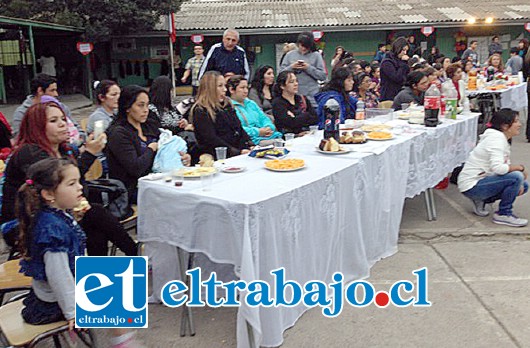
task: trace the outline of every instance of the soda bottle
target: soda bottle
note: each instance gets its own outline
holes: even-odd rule
[[[451,119],[456,119],[457,114],[458,98],[458,93],[456,89],[452,80],[445,81],[442,87],[445,100],[445,117]]]
[[[441,99],[441,94],[439,89],[437,88],[435,83],[432,83],[425,93],[424,101],[424,105],[425,113],[424,120],[425,126],[430,127],[436,127],[438,124],[438,117],[440,109]]]
[[[338,103],[335,99],[329,99],[324,106],[325,121],[324,128],[324,139],[334,138],[338,143],[340,139],[339,123],[340,125],[340,107]]]
[[[365,118],[365,104],[362,100],[358,100],[356,108],[355,120],[364,120]]]

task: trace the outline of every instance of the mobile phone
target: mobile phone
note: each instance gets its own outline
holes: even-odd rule
[[[306,62],[303,60],[299,60],[296,62],[300,65],[304,64]]]

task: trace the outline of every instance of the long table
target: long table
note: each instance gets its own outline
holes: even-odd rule
[[[246,281],[258,280],[271,281],[270,270],[285,266],[287,278],[303,283],[316,279],[330,283],[332,274],[339,271],[343,273],[345,282],[368,277],[374,263],[396,252],[404,199],[413,196],[434,185],[464,159],[475,143],[478,114],[460,116],[457,121],[445,120],[443,124],[433,129],[415,126],[391,140],[383,142],[371,141],[364,145],[349,145],[355,151],[342,155],[325,155],[315,151],[320,135],[308,136],[294,140],[290,158],[304,158],[307,167],[299,171],[283,173],[267,171],[263,166],[263,160],[240,156],[228,160],[229,165],[246,165],[247,171],[237,174],[217,174],[211,191],[203,191],[199,181],[188,180],[179,188],[161,181],[140,180],[139,189],[138,239],[147,244],[154,272],[168,271],[157,276],[168,281],[178,277],[174,248],[178,247],[191,252],[203,253],[215,262],[233,265],[234,274]],[[293,308],[253,308],[243,305],[238,310],[237,339],[239,347],[279,346],[283,341],[283,331],[292,326],[307,308],[301,305]],[[457,156],[454,160],[448,159],[452,154]]]
[[[527,88],[527,84],[528,83],[524,82],[517,85],[512,86],[502,89],[493,91],[485,89],[471,91],[466,89],[466,96],[470,97],[474,97],[482,95],[491,95],[494,99],[494,104],[497,105],[498,103],[498,108],[508,108],[512,109],[516,111],[522,111],[527,107],[528,103]],[[496,98],[501,98],[497,104]]]

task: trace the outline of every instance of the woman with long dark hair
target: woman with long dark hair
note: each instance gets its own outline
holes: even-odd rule
[[[278,130],[283,133],[293,133],[298,136],[304,136],[309,130],[309,126],[318,124],[318,118],[316,113],[308,99],[303,95],[298,94],[298,86],[297,75],[291,71],[283,71],[278,76],[273,90],[275,98],[273,100],[273,114],[275,119],[275,123]]]
[[[340,107],[340,122],[343,123],[347,119],[354,119],[356,111],[357,99],[348,94],[353,90],[354,82],[351,70],[347,67],[341,67],[333,70],[331,80],[323,87],[321,92],[314,96],[318,104],[317,109],[317,113],[319,121],[319,127],[321,130],[324,126],[325,116],[324,107],[327,101],[334,98],[338,103]]]
[[[372,79],[368,74],[362,72],[354,75],[354,86],[353,90],[350,94],[358,100],[362,100],[365,104],[365,108],[377,108],[379,103],[377,96],[371,88],[372,84],[373,84]]]
[[[517,196],[527,193],[528,187],[527,179],[528,175],[524,165],[520,164],[510,164],[510,147],[509,140],[519,134],[521,126],[518,113],[510,109],[502,109],[494,113],[491,122],[491,127],[482,134],[478,144],[470,154],[458,178],[458,189],[473,202],[474,213],[479,216],[486,216],[490,214],[485,205],[500,200],[499,209],[493,216],[493,222],[514,227],[522,227],[527,225],[528,220],[516,217],[513,213],[513,204]]]
[[[103,150],[106,137],[103,133],[98,139],[94,140],[93,135],[89,136],[85,146],[86,150],[76,158],[74,150],[68,145],[69,135],[67,130],[65,113],[57,102],[37,103],[28,109],[21,123],[20,132],[14,152],[6,168],[3,190],[2,213],[0,222],[5,223],[15,219],[15,201],[16,193],[27,177],[27,171],[30,166],[42,159],[51,157],[76,159],[82,178],[95,159],[95,155]],[[84,214],[79,222],[87,235],[87,249],[89,255],[100,256],[108,255],[107,245],[109,240],[115,244],[127,255],[133,256],[137,254],[136,244],[124,230],[119,221],[102,206],[98,204],[91,204],[90,208]],[[15,234],[4,234],[4,238],[11,247],[15,246],[17,238]]]
[[[405,37],[399,37],[393,42],[391,51],[387,53],[386,57],[381,63],[380,71],[381,75],[381,101],[393,100],[405,83],[408,72],[409,73],[410,69],[407,63],[409,59],[407,52],[409,48],[407,40]]]
[[[272,117],[272,90],[274,83],[274,71],[273,67],[268,65],[264,65],[259,67],[256,72],[251,83],[251,89],[250,87],[248,98],[253,101],[268,115]]]
[[[173,88],[171,80],[166,76],[158,76],[153,82],[149,91],[149,117],[159,123],[160,127],[166,129],[171,130],[173,134],[178,134],[185,130],[189,123],[182,115],[180,115],[172,104],[172,92]]]

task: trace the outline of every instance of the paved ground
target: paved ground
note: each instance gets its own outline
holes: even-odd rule
[[[306,312],[293,327],[284,333],[284,347],[530,347],[530,250],[530,228],[510,228],[493,224],[489,217],[479,218],[471,214],[471,203],[458,192],[453,184],[448,189],[434,192],[439,215],[437,221],[427,222],[422,196],[406,201],[401,226],[399,252],[393,256],[379,262],[373,268],[369,280],[380,290],[399,279],[415,280],[410,272],[421,267],[429,267],[429,298],[433,304],[432,308],[379,309],[374,306],[361,309],[346,308],[337,319],[325,319],[317,308]],[[236,313],[235,309],[194,309],[197,335],[193,337],[178,337],[181,310],[151,304],[149,311],[149,329],[136,331],[146,347],[236,347],[235,333]],[[514,140],[512,152],[513,162],[530,165],[529,156],[530,145],[521,136]],[[517,199],[515,211],[524,217],[530,217],[530,196]],[[103,348],[108,346],[108,332],[98,331]],[[87,111],[79,110],[80,118]]]

